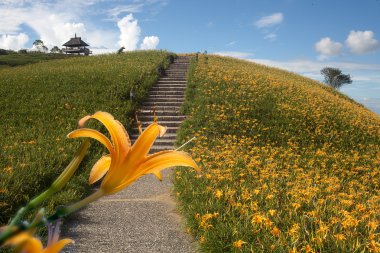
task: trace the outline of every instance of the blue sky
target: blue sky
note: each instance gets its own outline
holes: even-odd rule
[[[94,52],[114,52],[123,45],[127,50],[146,49],[165,49],[178,53],[203,51],[250,60],[296,72],[314,79],[322,80],[319,70],[326,66],[337,67],[352,75],[354,82],[340,90],[380,114],[380,14],[380,0],[374,0],[264,0],[248,0],[244,1],[234,0],[209,1],[159,0],[85,0],[79,1],[59,0],[1,0],[0,5],[0,48],[18,49],[23,48],[31,48],[34,40],[42,39],[49,48],[55,45],[60,46],[76,33],[92,46]]]

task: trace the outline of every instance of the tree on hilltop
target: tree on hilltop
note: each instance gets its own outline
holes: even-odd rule
[[[40,52],[47,52],[48,50],[49,49],[45,46],[43,41],[39,39],[35,40],[33,43],[33,47],[35,48]]]
[[[51,48],[50,52],[53,53],[62,53],[62,50],[60,49],[56,46],[52,47],[54,48]]]
[[[342,72],[341,70],[337,68],[326,67],[321,70],[321,74],[323,75],[325,79],[325,83],[332,87],[336,89],[338,89],[345,84],[350,84],[352,83],[351,76],[348,74],[342,74]]]

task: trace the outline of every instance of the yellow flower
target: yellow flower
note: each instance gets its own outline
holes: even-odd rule
[[[221,198],[223,195],[223,191],[222,191],[218,189],[217,188],[214,192],[215,197],[217,198]]]
[[[335,237],[337,241],[342,241],[346,239],[347,238],[343,235],[345,234],[337,233],[339,234],[335,234],[334,237]]]
[[[281,231],[276,227],[274,227],[270,232],[271,234],[278,237],[279,235],[280,237]]]
[[[101,184],[97,198],[106,195],[115,193],[123,189],[145,174],[154,173],[161,181],[161,176],[160,171],[166,168],[174,166],[187,166],[199,170],[193,159],[186,152],[170,150],[158,152],[149,156],[148,153],[156,138],[163,135],[166,129],[155,122],[148,126],[132,146],[128,134],[122,124],[116,120],[108,113],[99,111],[94,114],[83,117],[79,122],[79,126],[82,127],[86,121],[92,118],[101,122],[107,129],[110,134],[112,142],[103,134],[93,129],[83,128],[74,131],[68,134],[68,138],[87,137],[94,138],[103,144],[111,154],[102,157],[96,163],[92,169],[89,179],[89,183],[93,183],[101,179],[106,174]]]
[[[252,219],[252,223],[255,223],[260,224],[264,221],[264,217],[258,214],[256,214]]]
[[[55,242],[53,241],[50,245],[45,248],[43,248],[42,242],[31,234],[30,232],[23,232],[14,236],[5,242],[4,246],[9,246],[20,247],[20,251],[24,253],[57,253],[61,251],[65,245],[70,244],[68,243],[73,243],[74,241],[70,239],[63,239]]]
[[[235,248],[239,248],[239,249],[243,247],[241,246],[247,242],[245,242],[241,240],[237,240],[239,241],[235,241],[233,244],[234,249]]]

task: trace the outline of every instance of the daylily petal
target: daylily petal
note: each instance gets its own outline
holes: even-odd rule
[[[107,129],[111,136],[112,142],[114,146],[115,153],[118,155],[126,155],[128,152],[130,148],[130,141],[129,137],[125,134],[126,132],[124,127],[119,123],[114,118],[111,114],[104,112],[99,111],[97,112],[91,116],[86,116],[82,118],[79,122],[79,123],[83,125],[88,119],[92,118],[96,119],[102,123]]]
[[[151,123],[145,130],[138,138],[127,155],[126,157],[119,156],[118,158],[111,157],[114,159],[113,165],[102,182],[102,188],[107,189],[106,192],[108,192],[108,188],[112,188],[122,182],[123,178],[128,178],[134,176],[135,172],[134,168],[143,162],[151,147],[158,136],[164,134],[167,128],[161,126],[156,123]]]
[[[83,117],[79,120],[78,125],[78,127],[81,128],[83,127],[87,120],[91,119],[92,117],[91,115],[87,115]]]
[[[158,172],[152,172],[152,174],[154,174],[158,180],[162,181],[163,179],[163,177],[161,171],[156,171]]]
[[[54,244],[46,248],[43,252],[44,253],[57,253],[61,251],[64,246],[70,243],[74,243],[74,241],[70,239],[63,239],[61,240],[60,240]]]
[[[110,141],[106,136],[99,132],[95,130],[86,128],[82,128],[73,131],[66,136],[69,138],[88,137],[97,140],[101,143],[107,148],[110,153],[113,153],[114,151],[112,145]]]
[[[108,155],[101,157],[95,164],[92,169],[90,173],[89,180],[89,184],[92,184],[96,182],[100,179],[106,174],[110,167],[111,163],[111,157]]]
[[[19,233],[5,241],[4,246],[13,245],[19,245],[24,242],[31,238],[31,237],[30,233],[26,232],[22,232],[20,233]]]
[[[43,248],[43,246],[40,240],[36,238],[32,237],[28,239],[22,247],[22,252],[29,253],[37,253],[42,252]]]
[[[160,129],[159,128],[160,134],[159,132],[159,137],[163,137],[167,130],[167,127],[162,127],[164,126],[159,125]]]
[[[41,241],[36,238],[33,237],[30,232],[22,232],[12,237],[5,242],[3,246],[15,246],[20,247],[21,251],[26,253],[30,253],[41,252],[43,248]]]
[[[131,145],[130,138],[128,133],[122,123],[117,120],[115,120],[120,126],[122,129],[124,133],[127,138],[127,144],[130,148]]]
[[[147,158],[136,170],[145,174],[152,173],[163,170],[163,169],[176,166],[183,166],[195,168],[194,169],[199,172],[200,171],[197,165],[194,161],[189,154],[183,151],[175,151],[170,150],[166,151],[161,151],[147,157]]]
[[[160,137],[164,135],[166,131],[166,127],[161,126],[156,123],[152,123],[152,124],[148,126],[138,138],[132,146],[133,152],[131,155],[136,156],[143,157],[147,155],[151,147],[158,136],[160,136]]]
[[[112,194],[117,192],[121,190],[136,180],[144,174],[155,173],[167,168],[175,166],[186,166],[191,167],[198,171],[200,171],[194,160],[190,156],[190,155],[185,152],[181,151],[174,151],[170,150],[168,151],[164,151],[158,152],[145,158],[145,161],[137,167],[134,171],[133,175],[125,177],[121,183],[112,189],[107,189],[107,194]]]
[[[79,122],[81,127],[87,120],[93,118],[98,120],[105,125],[111,136],[112,143],[103,135],[96,131],[92,131],[85,129],[75,131],[68,136],[73,137],[90,137],[98,140],[112,150],[110,156],[106,156],[100,159],[94,166],[89,179],[90,183],[97,181],[106,174],[99,189],[99,193],[96,197],[112,194],[121,190],[145,174],[153,173],[159,180],[162,180],[161,170],[174,166],[187,166],[199,170],[195,162],[187,153],[180,151],[164,151],[148,156],[149,151],[157,137],[165,134],[167,128],[157,124],[156,120],[145,129],[138,138],[131,148],[130,144],[130,140],[128,135],[121,123],[113,118],[113,116],[105,112],[97,112],[93,115],[83,117]],[[87,201],[93,201],[94,198],[92,194]],[[77,205],[72,208],[78,208]]]

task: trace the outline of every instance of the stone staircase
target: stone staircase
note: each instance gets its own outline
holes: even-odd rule
[[[189,57],[181,56],[174,60],[174,61],[155,85],[151,88],[149,96],[142,104],[138,112],[138,119],[141,121],[143,129],[153,122],[154,114],[153,109],[158,119],[159,124],[167,127],[167,132],[163,137],[156,139],[150,153],[154,153],[162,150],[173,149],[177,131],[181,123],[185,118],[185,116],[180,114],[180,108],[184,100],[184,94],[187,83],[186,79],[189,62]],[[136,139],[137,139],[138,135],[137,124],[131,135],[130,137],[133,144]]]
[[[158,252],[185,253],[196,252],[198,248],[192,237],[184,232],[184,225],[180,216],[177,211],[176,206],[172,193],[171,169],[163,171],[164,180],[160,182],[152,174],[144,176],[125,189],[113,195],[107,196],[92,203],[79,212],[73,214],[70,221],[66,221],[66,228],[61,238],[70,237],[76,242],[64,248],[64,253],[85,253],[124,252],[133,253]],[[185,117],[178,112],[184,99],[184,93],[186,86],[186,75],[189,61],[188,57],[178,57],[152,89],[148,98],[141,106],[138,115],[144,129],[149,124],[153,121],[153,110],[155,106],[159,124],[168,127],[166,134],[161,138],[157,139],[151,150],[151,154],[164,149],[173,149],[177,130]],[[133,143],[138,136],[137,126],[130,136]]]

